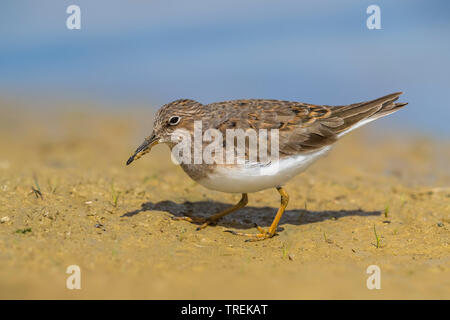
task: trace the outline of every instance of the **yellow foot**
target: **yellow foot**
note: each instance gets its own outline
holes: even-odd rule
[[[196,230],[198,231],[203,229],[210,225],[216,224],[218,220],[219,220],[226,215],[227,215],[239,209],[244,207],[248,202],[248,197],[246,193],[243,193],[241,199],[238,204],[234,205],[234,206],[214,215],[208,218],[192,217],[185,216],[183,217],[175,217],[172,219],[177,220],[182,220],[191,222],[196,223],[202,223]]]
[[[204,229],[209,225],[212,225],[217,223],[218,219],[205,218],[201,217],[192,217],[185,216],[181,217],[175,217],[171,218],[174,220],[178,220],[187,221],[193,223],[203,223],[198,227],[196,228],[196,232],[197,231]]]
[[[226,230],[223,232],[228,232],[233,234],[234,235],[249,237],[251,239],[247,239],[246,242],[250,242],[259,241],[271,238],[277,234],[274,230],[273,232],[267,231],[256,224],[255,225],[255,226],[259,232],[259,233],[254,234],[237,232],[232,230]]]

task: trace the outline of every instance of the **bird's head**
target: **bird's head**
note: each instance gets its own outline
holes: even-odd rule
[[[202,104],[193,100],[183,99],[181,100],[177,100],[163,106],[159,109],[155,116],[152,132],[136,150],[132,156],[128,160],[126,164],[130,164],[144,155],[149,152],[154,145],[165,143],[170,145],[174,143],[173,133],[178,129],[184,129],[192,133],[194,126],[194,120],[201,119],[203,111],[204,112]]]

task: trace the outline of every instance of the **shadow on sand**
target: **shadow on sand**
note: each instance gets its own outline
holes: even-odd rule
[[[162,211],[170,213],[175,217],[189,216],[192,217],[208,217],[225,209],[231,205],[220,202],[207,201],[176,203],[172,201],[162,201],[157,203],[148,202],[141,205],[141,209],[128,212],[122,215],[122,217],[131,217],[142,212],[149,211]],[[253,228],[255,223],[262,227],[269,227],[274,218],[277,208],[271,207],[258,207],[246,206],[246,207],[228,215],[218,221],[217,225],[223,226],[229,228],[246,229]],[[334,211],[310,211],[303,209],[296,209],[292,210],[286,210],[280,222],[280,225],[286,224],[299,225],[319,222],[330,219],[338,219],[349,216],[379,216],[381,211],[346,210]],[[279,231],[284,230],[280,226]]]

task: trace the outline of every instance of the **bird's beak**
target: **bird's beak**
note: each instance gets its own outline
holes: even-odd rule
[[[132,164],[131,163],[135,160],[136,160],[140,158],[147,153],[150,152],[151,148],[155,145],[159,143],[159,139],[153,134],[153,135],[145,139],[145,140],[136,150],[134,154],[130,157],[126,163],[126,165]]]

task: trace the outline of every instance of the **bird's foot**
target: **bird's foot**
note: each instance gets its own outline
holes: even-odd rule
[[[171,218],[174,220],[178,220],[187,221],[193,223],[201,223],[201,225],[195,229],[198,231],[205,229],[207,226],[211,225],[216,224],[218,219],[209,218],[197,217],[192,217],[184,216],[182,217],[175,217]]]
[[[252,242],[259,241],[271,238],[276,235],[276,231],[267,231],[256,224],[255,225],[255,226],[259,232],[260,233],[253,234],[247,233],[237,232],[233,230],[226,230],[223,232],[228,232],[234,235],[249,237],[250,238],[244,241],[247,242]]]

